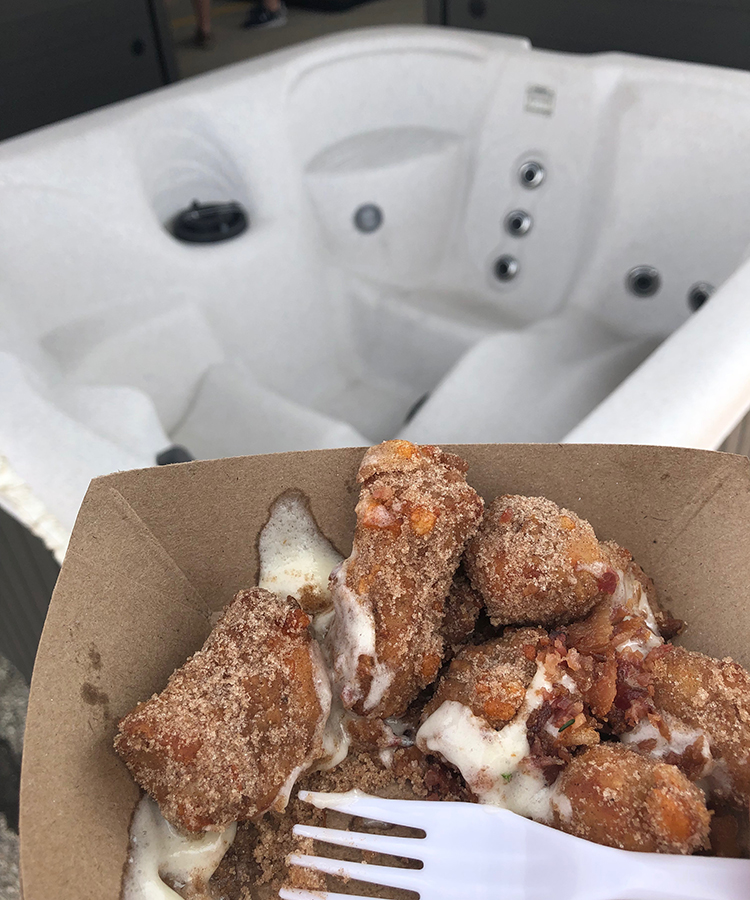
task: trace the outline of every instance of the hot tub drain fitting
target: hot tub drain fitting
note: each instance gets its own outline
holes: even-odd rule
[[[177,214],[171,224],[171,233],[179,240],[190,243],[210,243],[223,241],[242,234],[248,227],[248,216],[241,204],[235,201],[211,203],[202,203],[195,199],[190,206]]]
[[[642,265],[635,267],[629,271],[626,280],[626,284],[629,291],[635,296],[643,298],[655,295],[661,287],[661,278],[658,271],[654,267]]]

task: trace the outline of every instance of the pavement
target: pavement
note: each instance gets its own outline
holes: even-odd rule
[[[28,695],[28,686],[18,671],[4,658],[0,656],[0,900],[20,900],[20,891],[18,881],[18,845],[17,822],[17,791]]]

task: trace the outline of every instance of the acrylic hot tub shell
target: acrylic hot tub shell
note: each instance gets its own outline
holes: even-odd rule
[[[179,442],[201,457],[363,444],[398,435],[417,441],[559,441],[571,433],[588,439],[717,446],[750,404],[750,363],[741,343],[746,313],[743,259],[749,243],[750,74],[618,55],[574,56],[531,50],[522,40],[428,28],[387,28],[339,35],[219,71],[8,142],[0,148],[0,383],[0,452],[66,533],[91,476],[152,463],[160,450]],[[224,243],[194,246],[176,241],[165,225],[194,199],[240,201],[251,218],[248,231]],[[625,282],[637,265],[658,270],[660,288],[652,297],[635,296]],[[734,276],[692,319],[687,295],[699,281],[718,288]],[[503,220],[514,209],[527,212],[533,225],[522,237],[507,233]],[[523,184],[518,169],[531,160],[543,166],[545,179],[533,190]],[[359,209],[376,206],[380,227],[362,232],[355,223]],[[499,281],[495,261],[509,254],[518,262],[515,279]]]

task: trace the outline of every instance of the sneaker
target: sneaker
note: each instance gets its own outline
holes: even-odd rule
[[[285,24],[287,20],[287,10],[286,5],[283,1],[276,11],[269,11],[261,1],[252,7],[242,25],[245,28],[268,28],[281,26]]]

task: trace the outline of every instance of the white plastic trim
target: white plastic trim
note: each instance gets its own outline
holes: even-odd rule
[[[745,262],[701,310],[679,329],[617,388],[614,392],[565,437],[565,443],[608,443],[669,445],[703,449],[717,449],[747,412],[750,398],[750,262]]]

